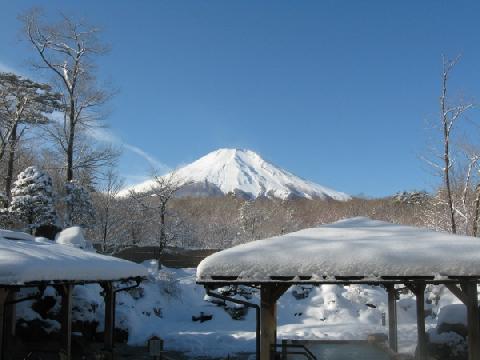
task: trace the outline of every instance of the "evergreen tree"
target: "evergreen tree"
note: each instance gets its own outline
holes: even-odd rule
[[[10,73],[0,72],[0,160],[6,157],[6,166],[4,186],[4,190],[8,200],[11,198],[11,189],[14,176],[14,166],[17,155],[18,145],[27,130],[33,126],[49,124],[50,120],[49,115],[56,110],[62,109],[61,95],[54,92],[49,85],[35,82],[29,79]]]
[[[64,199],[67,208],[65,222],[65,227],[73,226],[76,225],[88,228],[94,223],[95,217],[95,211],[89,191],[83,186],[72,180],[65,184],[65,189],[66,195]]]
[[[9,208],[9,212],[16,220],[25,224],[30,232],[35,232],[35,229],[45,225],[51,225],[56,223],[56,213],[54,205],[54,198],[52,186],[52,181],[49,175],[41,171],[36,166],[32,166],[27,168],[19,174],[14,184],[12,191],[12,200]]]

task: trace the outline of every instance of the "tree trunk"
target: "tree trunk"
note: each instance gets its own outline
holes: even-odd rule
[[[164,246],[166,245],[166,240],[165,223],[165,219],[166,207],[164,206],[162,206],[160,210],[161,211],[160,218],[161,223],[160,236],[160,252],[162,251]]]
[[[75,123],[75,102],[72,94],[70,94],[69,125],[68,123],[69,131],[67,141],[67,159],[66,180],[66,184],[73,180],[73,155],[74,145]],[[65,218],[65,224],[70,226],[71,222],[72,213],[73,211],[71,203],[70,205],[66,207]]]
[[[74,149],[75,127],[75,103],[74,98],[72,93],[70,96],[69,123],[69,131],[67,145],[67,173],[66,171],[67,179],[66,177],[67,182],[73,180],[73,155]]]
[[[7,144],[6,140],[4,143],[3,141],[1,145],[0,146],[0,162],[3,159],[5,152]]]
[[[105,217],[105,220],[103,230],[103,241],[102,250],[104,254],[106,251],[106,246],[108,230],[109,218],[109,205],[107,205]]]
[[[480,185],[479,183],[476,187],[475,191],[476,195],[474,203],[474,217],[472,227],[472,236],[476,237],[478,232],[478,224],[480,213]]]
[[[15,155],[17,142],[17,124],[15,124],[12,129],[11,136],[9,143],[9,148],[7,166],[7,172],[5,180],[5,193],[8,200],[9,205],[11,201],[11,190],[13,179],[13,175]]]
[[[446,106],[447,87],[448,71],[444,68],[443,77],[441,101],[441,111],[443,127],[444,143],[444,153],[443,157],[444,163],[444,181],[447,194],[447,201],[452,233],[455,234],[457,230],[456,225],[454,209],[451,189],[450,182],[450,154],[449,149],[450,127]]]
[[[166,243],[165,221],[166,206],[162,206],[160,209],[160,227],[161,225],[160,232],[159,246],[158,257],[157,262],[159,271],[161,269],[161,265],[160,258]]]

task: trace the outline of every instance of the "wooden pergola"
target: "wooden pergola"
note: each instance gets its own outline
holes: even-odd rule
[[[290,286],[303,284],[316,285],[329,284],[346,285],[359,284],[383,286],[388,294],[388,340],[391,351],[397,352],[397,294],[399,287],[408,288],[416,297],[417,323],[418,336],[417,343],[417,359],[427,360],[427,337],[425,329],[425,289],[428,284],[444,285],[467,307],[468,325],[468,360],[480,360],[480,334],[477,286],[480,275],[480,239],[458,236],[360,218],[356,218],[337,223],[242,245],[215,254],[203,260],[197,271],[197,283],[203,285],[209,290],[229,285],[242,285],[260,288],[260,335],[259,348],[260,360],[271,360],[272,349],[277,345],[276,335],[277,323],[276,303],[279,298]],[[420,242],[429,241],[431,246],[439,246],[434,252],[444,255],[436,259],[439,266],[434,265],[435,256],[415,254],[415,250],[424,251],[429,247]],[[353,264],[338,257],[343,255],[352,257]],[[429,264],[415,266],[416,261],[423,260]],[[372,259],[368,261],[367,252],[372,251]],[[389,236],[396,238],[395,242],[386,240]],[[386,266],[391,261],[396,261],[395,266]],[[360,244],[363,250],[355,247]]]
[[[41,297],[41,292],[37,295],[24,298],[17,298],[17,292],[22,289],[29,288],[45,289],[48,285],[54,287],[61,296],[61,338],[60,345],[58,350],[63,352],[67,359],[72,359],[72,295],[74,286],[97,283],[102,287],[105,305],[104,328],[104,342],[103,353],[108,358],[113,359],[116,297],[116,293],[137,286],[142,280],[141,276],[136,278],[121,279],[102,281],[65,281],[59,280],[51,281],[31,282],[20,285],[12,285],[0,284],[0,360],[7,360],[13,358],[15,349],[13,349],[14,339],[16,335],[16,304],[23,301],[35,299]],[[115,288],[114,282],[135,282],[133,286]]]
[[[72,359],[72,295],[74,286],[97,283],[102,287],[105,306],[104,353],[107,358],[113,358],[115,315],[115,305],[116,293],[138,286],[147,275],[147,271],[143,266],[124,260],[98,254],[66,245],[60,245],[49,241],[37,242],[27,234],[10,232],[1,229],[0,236],[0,360],[12,358],[16,326],[16,304],[23,301],[37,299],[41,297],[45,288],[50,286],[55,288],[57,292],[61,297],[61,343],[59,348],[67,359]],[[36,295],[20,298],[17,293],[24,288],[38,288]]]

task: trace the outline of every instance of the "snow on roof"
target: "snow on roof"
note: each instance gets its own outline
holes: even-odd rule
[[[10,230],[0,229],[0,238],[3,238],[9,240],[23,240],[32,241],[36,239],[31,235],[23,232],[21,232],[12,231]]]
[[[146,268],[132,262],[79,249],[71,246],[58,244],[53,242],[37,241],[30,235],[22,233],[0,230],[0,284],[6,285],[15,284],[23,284],[28,282],[47,281],[57,280],[62,281],[90,281],[113,280],[147,276]]]
[[[56,244],[68,245],[83,249],[89,248],[86,238],[85,240],[83,229],[79,226],[73,226],[63,230],[56,235],[55,240]]]
[[[439,280],[444,276],[480,276],[480,239],[472,237],[454,235],[447,233],[431,231],[426,229],[394,224],[362,217],[357,217],[268,239],[255,241],[228,249],[214,254],[204,259],[197,268],[197,281],[202,282],[214,281],[218,277],[230,277],[239,281],[271,281],[273,277],[307,277],[320,282],[327,279],[333,280],[337,277],[361,277],[369,279],[377,279],[382,276],[395,277],[432,276]]]

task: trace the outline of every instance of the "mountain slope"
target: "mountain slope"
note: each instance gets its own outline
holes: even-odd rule
[[[234,193],[248,198],[269,197],[284,199],[295,197],[312,199],[317,198],[326,199],[330,198],[343,201],[350,199],[349,195],[342,193],[303,179],[264,160],[256,153],[250,150],[234,149],[219,149],[208,154],[190,164],[178,169],[175,173],[181,180],[189,184],[181,191],[180,196],[217,196],[230,193]],[[144,192],[150,190],[154,182],[150,180],[125,190],[121,193],[126,194],[128,190],[132,189],[138,192]]]

